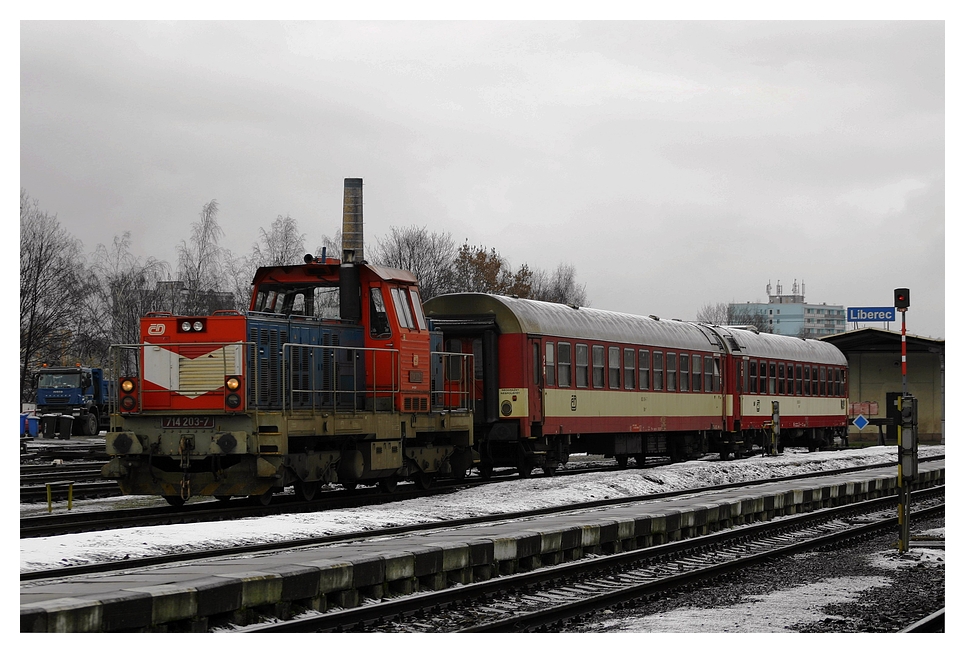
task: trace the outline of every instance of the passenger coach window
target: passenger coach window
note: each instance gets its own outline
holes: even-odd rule
[[[783,395],[785,394],[785,363],[778,363],[778,394]]]
[[[749,393],[755,394],[758,392],[757,375],[758,366],[757,361],[753,359],[749,361],[749,382],[748,389]]]
[[[761,394],[766,394],[767,390],[767,365],[765,361],[761,361],[759,365],[759,383],[758,392]]]
[[[804,396],[811,396],[811,376],[810,372],[811,370],[810,366],[805,366],[803,372],[804,370]]]
[[[542,359],[539,344],[538,342],[533,342],[533,361],[534,381],[534,385],[539,386],[542,384]]]
[[[822,367],[819,370],[819,390],[821,396],[827,396],[826,383],[826,368]]]
[[[594,345],[592,348],[593,362],[593,387],[598,388],[604,387],[604,347],[600,345]]]
[[[642,390],[650,390],[650,351],[641,349],[639,352],[639,388]]]
[[[693,374],[692,378],[693,390],[697,392],[701,391],[702,385],[702,377],[701,356],[696,354],[692,357],[692,368]],[[746,379],[745,384],[746,386]]]
[[[623,355],[624,361],[624,389],[635,389],[636,367],[636,359],[635,350],[631,349],[624,349]]]
[[[653,351],[653,386],[654,390],[663,390],[663,353],[658,351]]]
[[[546,383],[549,387],[555,385],[555,368],[554,343],[548,341],[545,346],[545,375]]]
[[[677,354],[669,351],[666,356],[667,368],[667,391],[676,391],[677,371]]]
[[[719,369],[718,371],[719,357],[704,356],[704,392],[710,392],[719,391]]]
[[[680,354],[680,391],[685,392],[689,391],[689,367],[690,363],[688,354]]]
[[[620,349],[619,347],[608,347],[608,376],[609,388],[614,389],[620,389],[620,368],[621,364]]]
[[[584,388],[588,386],[588,346],[584,344],[576,344],[576,386]]]
[[[570,387],[571,383],[571,347],[570,343],[559,342],[559,383],[560,387]]]
[[[803,376],[803,372],[802,365],[795,365],[795,394],[799,396],[803,394],[802,382]]]
[[[769,394],[775,394],[776,390],[776,363],[770,361],[769,366]]]

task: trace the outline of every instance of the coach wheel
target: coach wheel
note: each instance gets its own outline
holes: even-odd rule
[[[221,495],[219,496],[215,496],[216,500],[220,503],[226,503],[230,501],[232,497],[230,496],[232,495]]]
[[[617,464],[618,469],[626,469],[628,465],[629,456],[625,454],[619,454],[615,456]]]
[[[179,496],[164,496],[165,500],[172,506],[177,508],[181,507],[185,504],[185,500]]]
[[[529,464],[525,463],[517,468],[519,477],[524,479],[532,477],[532,468]]]
[[[643,454],[635,456],[635,466],[638,468],[644,468],[646,465],[646,458]]]
[[[294,487],[296,495],[300,500],[307,501],[312,501],[316,496],[319,489],[319,483],[297,480]]]
[[[485,480],[491,479],[494,471],[494,465],[484,463],[479,465],[480,476]]]
[[[548,477],[552,477],[556,475],[557,470],[557,466],[546,466],[542,468],[542,470],[544,475]]]
[[[342,488],[349,492],[354,492],[357,488],[358,484],[354,482],[343,482],[341,484]]]
[[[433,483],[433,477],[427,473],[421,472],[415,475],[415,483],[418,489],[424,491],[429,490]]]

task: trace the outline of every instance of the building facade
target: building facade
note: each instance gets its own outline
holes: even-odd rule
[[[790,294],[784,294],[779,280],[774,293],[770,281],[766,287],[768,303],[759,303],[729,304],[731,314],[759,315],[775,334],[807,338],[818,338],[846,332],[846,311],[844,305],[810,304],[805,302],[804,283],[798,284],[795,279]]]

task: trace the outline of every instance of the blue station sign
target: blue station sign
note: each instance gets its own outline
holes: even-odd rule
[[[849,307],[847,313],[847,321],[852,322],[889,322],[896,320],[896,309],[893,307]]]

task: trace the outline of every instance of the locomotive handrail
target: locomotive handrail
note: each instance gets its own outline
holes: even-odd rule
[[[340,395],[347,395],[351,397],[352,413],[359,413],[358,398],[360,394],[364,398],[372,394],[372,412],[379,412],[377,399],[383,392],[391,398],[391,406],[395,406],[397,396],[401,390],[397,372],[399,368],[397,363],[401,352],[397,349],[383,348],[348,347],[332,345],[315,345],[299,343],[284,343],[282,349],[282,363],[284,372],[281,376],[282,389],[281,394],[288,397],[286,407],[289,413],[295,412],[295,394],[308,394],[310,398],[310,406],[313,413],[316,408],[316,397],[318,393],[331,394],[333,400],[332,409],[338,411]],[[329,375],[332,385],[331,389],[315,388],[316,373],[309,374],[311,389],[295,389],[292,380],[290,351],[295,348],[311,350],[314,363],[314,350],[331,351],[344,351],[349,353],[351,365],[352,390],[339,389],[339,367],[335,355],[331,356]],[[391,385],[389,389],[380,391],[376,382],[378,368],[377,353],[387,353],[391,355]],[[364,378],[365,370],[363,369],[363,390],[358,390],[358,371],[359,351],[363,355],[372,352],[372,384],[370,389]]]
[[[473,408],[475,400],[474,365],[474,355],[457,352],[441,352],[431,351],[429,357],[436,356],[442,358],[443,376],[441,380],[443,384],[443,390],[430,390],[432,397],[439,397],[440,401],[432,403],[450,408],[453,404],[451,400],[454,396],[457,400],[455,405],[468,410]],[[446,359],[460,359],[460,378],[456,389],[448,389],[446,383],[452,381],[449,373],[450,369]]]

